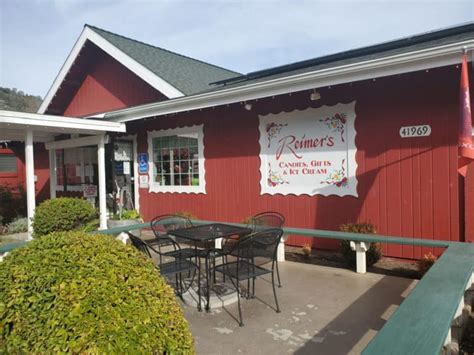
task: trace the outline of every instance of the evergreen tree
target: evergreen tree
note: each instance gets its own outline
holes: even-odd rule
[[[6,110],[28,112],[37,112],[42,100],[40,96],[29,95],[20,90],[13,88],[12,89],[8,88],[0,87],[0,110]]]

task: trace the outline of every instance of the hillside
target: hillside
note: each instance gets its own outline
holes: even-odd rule
[[[7,110],[27,112],[37,112],[42,100],[40,96],[29,95],[20,90],[0,87],[0,110]]]

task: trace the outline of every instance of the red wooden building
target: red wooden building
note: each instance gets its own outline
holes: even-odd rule
[[[260,211],[275,210],[286,216],[286,226],[336,230],[342,222],[372,222],[380,234],[419,238],[474,242],[474,163],[470,165],[466,179],[460,178],[457,168],[460,63],[463,49],[468,51],[471,64],[474,45],[474,24],[469,24],[243,75],[90,26],[86,26],[42,104],[40,113],[78,117],[91,117],[127,123],[127,135],[113,135],[109,148],[108,189],[112,189],[117,183],[127,187],[134,196],[135,204],[146,220],[160,214],[187,211],[205,220],[240,221]],[[56,152],[57,193],[81,193],[84,184],[96,184],[96,162],[87,147]],[[427,251],[419,247],[390,245],[384,250],[387,256],[418,258]],[[48,175],[38,172],[37,191],[48,190]],[[314,239],[314,247],[333,248],[336,242]],[[300,245],[310,242],[302,237],[290,236],[287,244]],[[47,162],[47,151],[36,154],[35,160]]]

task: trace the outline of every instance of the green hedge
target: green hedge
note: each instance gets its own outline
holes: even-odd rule
[[[33,221],[34,237],[40,237],[53,232],[74,230],[86,228],[97,218],[97,212],[88,201],[78,198],[63,197],[45,201],[38,206],[35,211],[35,215]]]
[[[151,261],[130,246],[126,246],[108,236],[86,234],[82,232],[62,232],[52,234],[35,240],[11,252],[0,265],[0,344],[0,353],[55,353],[59,352],[82,353],[194,353],[192,337],[172,289],[165,282]]]
[[[340,231],[344,232],[355,233],[371,234],[375,234],[376,232],[374,225],[367,223],[348,223],[340,226]],[[366,253],[366,265],[371,266],[377,262],[382,256],[382,247],[380,243],[370,243],[369,248]],[[350,245],[350,241],[342,240],[340,246],[340,251],[346,263],[351,267],[356,265],[356,253],[351,249]]]

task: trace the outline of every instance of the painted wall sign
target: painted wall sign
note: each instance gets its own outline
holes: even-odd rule
[[[429,136],[431,135],[431,126],[429,125],[417,125],[415,126],[405,126],[401,127],[399,132],[401,137],[404,138],[420,137]]]
[[[148,188],[149,186],[149,176],[147,175],[140,175],[139,178],[139,187],[142,188]]]
[[[148,173],[148,154],[146,153],[141,153],[139,154],[138,154],[139,172],[144,174]]]
[[[91,199],[96,197],[97,195],[97,185],[84,185],[83,188],[83,196],[87,199]]]
[[[133,142],[116,141],[114,145],[114,160],[117,161],[129,161],[133,160]]]
[[[131,165],[129,161],[124,161],[123,164],[123,174],[128,175],[130,175],[131,171]]]
[[[287,113],[271,114],[260,117],[260,150],[261,194],[330,195],[347,196],[345,195],[357,196],[355,129],[354,125],[355,117],[355,101],[348,104],[338,104],[334,106],[325,106],[315,109],[297,110]]]

